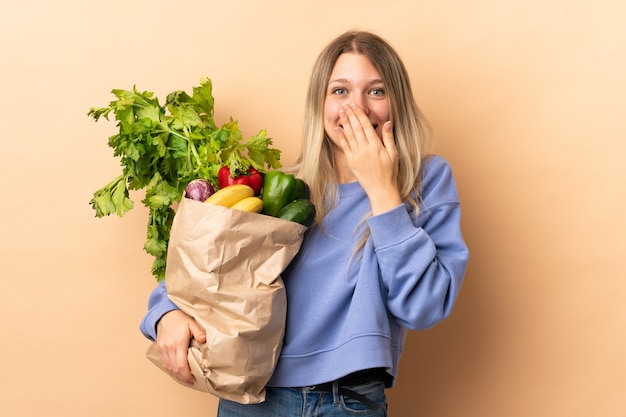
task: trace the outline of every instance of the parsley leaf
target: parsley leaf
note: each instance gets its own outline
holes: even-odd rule
[[[151,91],[140,92],[134,85],[132,90],[113,89],[112,94],[116,97],[107,107],[91,108],[87,114],[96,121],[113,115],[117,122],[118,132],[108,138],[108,144],[113,150],[113,157],[119,157],[123,173],[94,193],[90,203],[98,218],[113,214],[122,217],[135,206],[129,195],[129,190],[145,189],[145,198],[141,201],[149,210],[146,241],[143,249],[155,258],[151,271],[158,282],[165,280],[166,255],[174,213],[172,205],[180,200],[185,187],[191,180],[198,178],[208,179],[217,190],[217,174],[222,165],[228,165],[233,173],[244,174],[251,166],[262,172],[281,167],[279,150],[271,148],[272,142],[264,130],[244,141],[237,122],[232,119],[219,128],[214,121],[214,99],[212,95],[212,81],[208,78],[201,78],[200,85],[193,87],[191,95],[181,90],[169,93],[163,106]]]

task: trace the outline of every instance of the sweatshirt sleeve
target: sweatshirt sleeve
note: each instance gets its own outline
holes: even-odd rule
[[[148,310],[140,324],[140,329],[144,336],[151,340],[156,340],[156,326],[161,317],[168,312],[179,308],[168,298],[164,280],[152,291],[148,301]]]
[[[407,205],[401,205],[383,214],[370,217],[368,222],[379,266],[382,283],[387,292],[387,306],[400,324],[410,329],[428,329],[449,316],[461,287],[468,261],[469,253],[461,233],[460,222],[460,203],[450,166],[442,157],[435,156],[427,162],[423,181],[419,216],[411,216],[411,208]]]

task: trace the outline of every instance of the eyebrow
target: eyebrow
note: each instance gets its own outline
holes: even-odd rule
[[[339,78],[337,79],[329,80],[328,84],[338,83],[343,84],[351,84],[351,82],[347,79],[343,78]],[[366,84],[369,85],[384,84],[383,80],[381,79],[372,79]]]

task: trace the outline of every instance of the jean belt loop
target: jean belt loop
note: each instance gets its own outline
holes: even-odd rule
[[[339,391],[339,380],[335,380],[332,385],[333,403],[334,407],[338,405],[340,400]]]

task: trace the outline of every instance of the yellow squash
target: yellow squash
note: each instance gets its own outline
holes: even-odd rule
[[[232,184],[217,191],[208,198],[205,202],[226,207],[231,207],[238,202],[245,198],[254,196],[254,192],[251,187],[243,184]]]
[[[250,197],[247,197],[241,200],[234,204],[231,208],[244,211],[255,213],[260,213],[263,208],[263,202],[261,198],[254,196]]]

